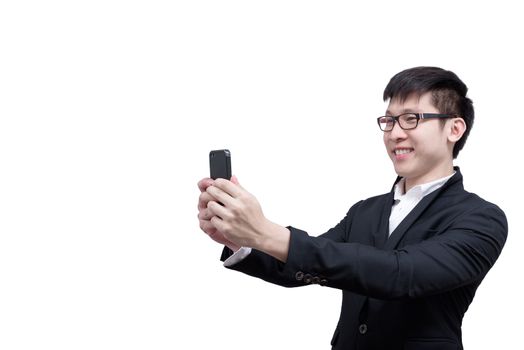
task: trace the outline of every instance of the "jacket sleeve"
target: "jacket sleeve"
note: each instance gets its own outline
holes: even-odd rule
[[[310,237],[303,231],[292,229],[290,248],[287,262],[283,270],[289,271],[290,276],[299,272],[313,276],[321,276],[325,281],[325,285],[383,299],[412,298],[445,292],[481,280],[493,265],[499,256],[506,239],[508,227],[505,215],[497,206],[491,204],[470,210],[459,217],[443,232],[427,240],[395,250],[382,250],[369,246],[356,243],[340,243],[321,237]]]
[[[295,264],[284,263],[260,251],[253,249],[248,256],[238,263],[227,268],[245,273],[252,276],[260,278],[268,282],[287,287],[296,287],[311,283],[325,284],[326,279],[321,276],[312,276],[308,274],[304,274],[301,270],[297,269]],[[360,202],[358,202],[350,209],[344,218],[334,227],[325,233],[321,235],[323,241],[330,242],[334,244],[343,242],[347,240],[346,235],[350,230],[354,214]],[[292,227],[288,227],[291,232],[291,240],[290,244],[293,245],[295,239],[301,237],[307,240],[314,240],[314,237],[307,236],[307,234]],[[224,261],[234,253],[229,248],[224,247],[220,260]],[[309,283],[304,283],[304,279],[307,282],[311,279]],[[305,259],[312,259],[306,256]]]

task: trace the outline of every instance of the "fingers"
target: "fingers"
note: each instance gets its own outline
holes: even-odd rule
[[[209,221],[204,221],[202,222],[201,222],[200,226],[205,233],[212,239],[218,243],[221,244],[228,246],[231,250],[236,251],[241,247],[226,238],[225,237],[214,225],[214,224]]]
[[[233,215],[231,209],[238,207],[238,202],[242,196],[247,192],[240,186],[237,176],[232,176],[231,181],[224,179],[218,179],[214,180],[209,178],[204,178],[198,182],[198,187],[201,192],[199,196],[198,209],[198,216],[200,228],[214,240],[220,243],[239,248],[226,238],[222,232],[226,231],[230,226],[227,222]]]
[[[204,178],[198,182],[198,187],[201,192],[204,192],[207,188],[213,184],[214,180],[210,178]]]
[[[221,218],[225,218],[230,216],[229,210],[224,207],[224,206],[219,204],[215,201],[210,201],[207,206],[209,213],[208,215],[211,215],[210,221],[211,220],[215,217]]]
[[[241,187],[237,177],[234,175],[232,176],[230,181],[237,185]]]
[[[228,194],[232,197],[234,198],[239,196],[245,191],[240,185],[236,176],[232,176],[232,181],[230,181],[223,179],[217,179],[212,183],[213,187],[216,187],[220,189]]]
[[[205,191],[201,193],[199,197],[198,208],[200,210],[206,208],[209,201],[213,200],[217,200],[212,195]]]
[[[227,205],[231,202],[231,197],[237,197],[244,191],[238,182],[237,176],[233,176],[231,181],[226,180],[222,179],[213,180],[209,178],[204,178],[198,182],[198,186],[201,193],[199,197],[198,208],[200,210],[207,207],[207,203],[212,200],[216,200]]]
[[[211,197],[212,197],[212,200],[215,200],[227,206],[231,205],[231,204],[234,199],[233,197],[219,188],[213,185],[214,186],[210,186],[206,189],[206,193]]]
[[[199,220],[200,227],[206,234],[210,235],[214,235],[216,232],[216,227],[212,224],[210,220]]]
[[[200,209],[198,214],[197,216],[199,220],[210,220],[214,215],[209,209],[205,208],[201,209]]]

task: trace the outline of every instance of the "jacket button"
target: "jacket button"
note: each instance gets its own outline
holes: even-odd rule
[[[327,283],[328,282],[327,279],[321,279],[319,283],[321,286],[325,286]]]
[[[312,276],[309,274],[305,274],[303,279],[304,283],[309,284],[312,282]]]
[[[320,280],[320,278],[316,276],[312,278],[312,283],[315,284],[319,284]]]
[[[304,275],[304,273],[300,271],[298,271],[295,275],[295,277],[297,281],[301,281],[303,279]]]
[[[363,324],[359,325],[359,330],[360,334],[366,334],[367,332],[367,326],[366,324]]]

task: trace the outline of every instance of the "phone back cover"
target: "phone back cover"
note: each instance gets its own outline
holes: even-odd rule
[[[210,162],[210,177],[213,179],[220,178],[224,178],[229,180],[231,177],[231,159],[229,150],[214,150],[216,151],[211,151],[209,156]]]

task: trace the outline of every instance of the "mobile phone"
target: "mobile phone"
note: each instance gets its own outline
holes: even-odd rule
[[[209,155],[210,169],[210,177],[213,179],[222,178],[230,180],[232,176],[231,171],[231,155],[230,151],[226,149],[220,150],[214,150],[210,151]]]

